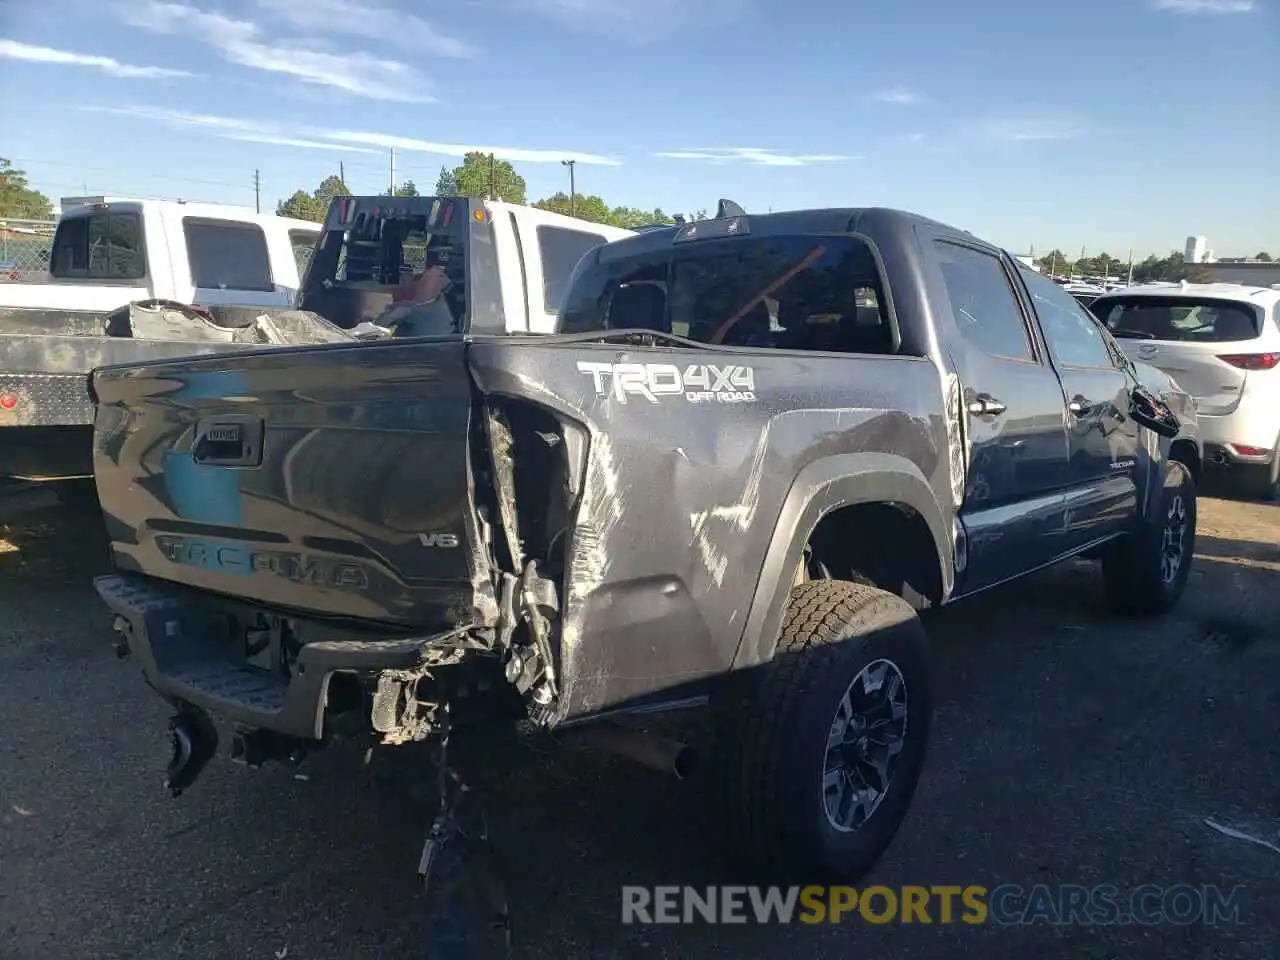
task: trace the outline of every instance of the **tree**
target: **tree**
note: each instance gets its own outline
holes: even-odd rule
[[[463,163],[452,171],[458,196],[482,198],[492,197],[511,203],[526,204],[526,182],[514,169],[509,162],[497,160],[487,153],[473,151],[465,155]]]
[[[8,159],[0,158],[0,216],[18,219],[47,220],[53,218],[53,206],[48,197],[29,186],[25,171],[14,168]]]
[[[1269,253],[1265,252],[1259,252],[1254,259],[1264,262],[1272,262],[1273,259]]]
[[[394,192],[394,196],[399,197],[417,197],[421,195],[413,180],[410,179],[399,185]]]
[[[319,222],[323,220],[325,209],[313,196],[302,190],[297,190],[288,199],[278,202],[276,210],[276,215],[284,217]]]
[[[338,175],[331,175],[322,182],[311,195],[302,190],[297,190],[287,199],[278,203],[276,211],[277,215],[316,222],[323,222],[330,200],[334,197],[352,195],[343,180]]]
[[[450,197],[459,195],[458,181],[454,171],[442,165],[435,187],[435,196]]]

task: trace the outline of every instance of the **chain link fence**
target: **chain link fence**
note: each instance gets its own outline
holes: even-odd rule
[[[0,219],[0,283],[22,283],[45,282],[49,281],[50,251],[56,221],[39,220]]]

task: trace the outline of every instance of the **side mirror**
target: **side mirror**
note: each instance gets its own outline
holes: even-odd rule
[[[1171,409],[1148,388],[1136,385],[1131,391],[1130,415],[1134,421],[1166,439],[1171,439],[1177,436],[1181,428],[1181,423]]]

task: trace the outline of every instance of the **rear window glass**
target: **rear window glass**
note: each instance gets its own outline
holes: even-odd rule
[[[894,338],[875,261],[867,244],[853,237],[770,236],[708,240],[661,248],[585,266],[574,278],[561,320],[560,332],[585,332],[606,329],[653,329],[706,343],[784,349],[868,353],[894,353]]]
[[[289,232],[289,238],[299,277],[303,277],[310,262],[316,241],[320,230],[311,231],[294,229]]]
[[[270,292],[274,288],[265,233],[255,224],[185,218],[182,223],[188,252],[188,262],[194,286],[201,289],[221,289]]]
[[[104,213],[66,219],[58,226],[51,255],[50,273],[53,277],[61,279],[127,280],[143,279],[146,275],[141,216],[136,213]]]
[[[1106,298],[1092,303],[1090,308],[1116,338],[1143,339],[1184,342],[1231,342],[1256,339],[1260,331],[1258,311],[1250,305],[1238,302],[1180,297],[1136,297],[1127,299]]]
[[[547,313],[554,314],[559,312],[572,271],[582,257],[591,249],[604,243],[606,238],[597,234],[555,227],[539,226],[536,231],[537,240],[542,267],[544,308]]]

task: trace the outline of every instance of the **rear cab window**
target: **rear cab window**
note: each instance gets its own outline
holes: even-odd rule
[[[319,228],[313,230],[291,229],[288,235],[298,273],[299,278],[303,277],[311,260],[316,241],[320,234]]]
[[[190,273],[194,286],[199,289],[272,292],[274,286],[266,237],[261,227],[254,223],[189,217],[182,220]]]
[[[1145,295],[1128,297],[1108,297],[1091,304],[1091,310],[1116,339],[1138,339],[1192,343],[1223,343],[1253,340],[1260,336],[1262,317],[1257,307],[1240,301],[1185,296],[1167,297]]]
[[[593,233],[549,226],[537,226],[536,235],[543,276],[543,291],[544,309],[549,314],[557,314],[562,304],[570,277],[579,260],[590,250],[606,242],[603,236]]]
[[[602,256],[599,262],[582,264],[571,282],[558,331],[572,333],[615,329],[645,329],[674,334],[701,343],[759,348],[850,353],[893,354],[897,346],[875,257],[865,242],[853,236],[763,235],[701,240]]]
[[[146,277],[144,235],[140,211],[117,211],[108,209],[100,212],[64,216],[57,228],[51,251],[50,274],[56,279],[84,279],[98,281],[136,281]]]

